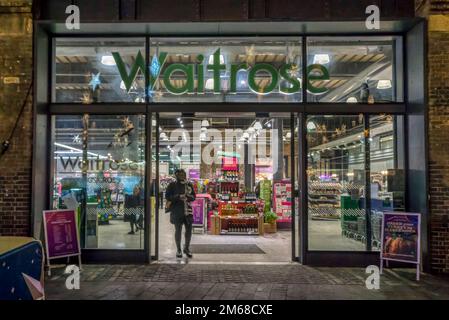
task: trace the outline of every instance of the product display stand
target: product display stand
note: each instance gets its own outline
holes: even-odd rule
[[[380,274],[383,274],[383,270],[384,260],[388,268],[388,261],[396,261],[404,263],[415,264],[416,266],[416,280],[419,281],[420,279],[421,265],[421,215],[417,213],[406,213],[393,212],[389,213],[384,213],[382,220],[381,240],[380,263]],[[411,250],[416,250],[415,254],[409,255],[411,254],[404,255],[404,252],[396,253],[396,250],[392,251],[386,250],[385,240],[386,236],[392,231],[386,229],[385,224],[386,216],[392,216],[400,216],[404,217],[404,220],[413,217],[417,219],[416,227],[416,237],[414,245]]]

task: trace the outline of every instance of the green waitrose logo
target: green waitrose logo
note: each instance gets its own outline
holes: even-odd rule
[[[169,93],[176,95],[181,95],[186,93],[193,94],[205,94],[205,71],[209,71],[213,73],[213,77],[214,83],[213,92],[217,94],[221,92],[221,85],[220,76],[223,71],[230,71],[230,93],[237,93],[237,76],[238,72],[243,70],[247,71],[247,82],[251,91],[259,95],[264,95],[269,94],[279,87],[279,93],[288,94],[294,94],[300,92],[301,88],[301,80],[291,74],[293,69],[298,67],[295,64],[289,63],[284,64],[277,69],[273,65],[265,63],[257,63],[252,67],[245,63],[230,64],[230,66],[221,63],[220,58],[220,47],[213,54],[213,63],[205,66],[203,64],[205,56],[201,54],[197,56],[197,62],[188,64],[178,63],[170,64],[161,75],[167,59],[168,53],[162,52],[158,55],[157,60],[152,62],[150,66],[147,70],[145,61],[141,52],[137,53],[136,60],[134,64],[128,72],[126,67],[119,53],[113,52],[112,54],[121,77],[128,92],[129,92],[136,77],[140,70],[144,75],[149,84],[149,90],[153,91],[157,80],[162,76],[163,82],[166,89]],[[323,94],[329,89],[316,87],[311,82],[318,80],[329,80],[330,78],[327,68],[319,64],[314,64],[307,67],[308,80],[307,89],[311,94]],[[260,72],[264,72],[269,74],[271,78],[270,84],[262,88],[255,82],[256,76]],[[187,81],[181,86],[175,86],[170,80],[173,73],[180,72],[184,74]],[[195,79],[197,79],[197,86],[195,89]]]

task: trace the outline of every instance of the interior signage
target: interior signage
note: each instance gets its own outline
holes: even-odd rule
[[[221,50],[219,47],[213,54],[211,64],[204,65],[205,55],[199,54],[196,59],[196,63],[174,63],[166,66],[168,52],[160,52],[158,56],[153,58],[147,70],[145,60],[140,50],[136,56],[135,62],[128,72],[121,56],[118,52],[113,52],[112,54],[121,77],[128,92],[130,91],[139,71],[143,73],[149,86],[149,91],[153,91],[158,80],[162,79],[164,85],[167,91],[171,94],[177,95],[188,94],[205,94],[205,72],[212,72],[213,86],[212,92],[217,94],[221,93],[221,77],[223,72],[229,72],[230,76],[229,78],[230,84],[229,89],[230,93],[237,93],[237,76],[240,71],[246,71],[247,78],[246,81],[251,92],[258,95],[266,95],[271,93],[276,89],[283,94],[291,94],[300,93],[302,86],[302,80],[295,75],[296,64],[290,63],[286,63],[277,68],[269,63],[255,63],[252,67],[246,63],[233,63],[229,65],[224,64],[221,54]],[[318,64],[314,64],[307,67],[308,80],[307,87],[308,92],[314,94],[320,94],[325,93],[328,89],[313,86],[313,81],[330,79],[329,72],[325,66]],[[269,75],[271,79],[270,83],[264,87],[260,86],[256,80],[258,74],[262,72]],[[186,80],[181,86],[176,86],[171,80],[174,73],[183,73]]]

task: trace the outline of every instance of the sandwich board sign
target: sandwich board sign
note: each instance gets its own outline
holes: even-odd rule
[[[420,274],[421,256],[420,249],[421,227],[421,214],[417,213],[397,212],[384,212],[382,222],[382,235],[380,259],[381,264],[380,271],[382,274],[384,261],[388,264],[388,261],[397,261],[405,263],[416,264],[416,279],[419,280]]]
[[[75,210],[47,210],[43,212],[44,228],[46,253],[48,272],[49,276],[51,273],[50,261],[53,259],[66,258],[73,256],[78,256],[79,265],[81,270],[81,253],[77,220],[77,216]]]

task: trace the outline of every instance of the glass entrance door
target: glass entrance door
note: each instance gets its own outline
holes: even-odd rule
[[[151,229],[152,255],[160,261],[171,261],[176,259],[176,243],[174,233],[175,227],[170,222],[170,214],[166,212],[167,201],[164,196],[169,184],[177,184],[173,173],[180,168],[185,171],[188,180],[196,194],[196,199],[191,203],[193,218],[191,247],[195,261],[216,262],[289,262],[299,254],[295,244],[299,242],[297,214],[292,213],[298,208],[294,203],[294,191],[297,187],[298,157],[299,150],[296,143],[298,131],[293,124],[294,117],[289,113],[268,113],[264,114],[246,113],[212,114],[208,113],[183,114],[179,113],[159,113],[152,116],[152,160],[155,191],[154,196],[155,219]],[[183,230],[181,245],[186,244]]]

